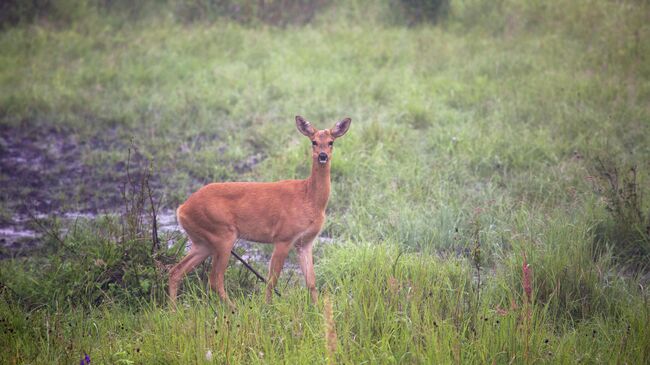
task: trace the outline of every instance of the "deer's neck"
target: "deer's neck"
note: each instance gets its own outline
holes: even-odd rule
[[[330,162],[328,162],[324,165],[319,164],[316,158],[313,162],[312,167],[311,174],[307,180],[307,193],[310,200],[319,208],[325,210],[329,198],[330,190]]]

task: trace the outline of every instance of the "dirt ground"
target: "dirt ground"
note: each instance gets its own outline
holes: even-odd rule
[[[90,150],[108,150],[112,148],[129,149],[126,145],[118,139],[115,133],[110,131],[99,136],[83,137],[72,131],[50,127],[38,127],[28,123],[17,126],[0,125],[0,246],[13,251],[36,246],[37,233],[31,221],[36,217],[41,218],[54,215],[92,215],[100,213],[113,212],[123,205],[123,191],[126,178],[126,162],[122,161],[102,168],[90,164],[85,157]],[[134,155],[131,174],[137,179],[142,163],[142,158]],[[152,177],[151,186],[161,185]]]
[[[36,123],[25,122],[18,126],[0,125],[0,259],[15,255],[26,254],[39,246],[42,229],[35,224],[35,218],[41,219],[55,216],[65,222],[81,218],[88,219],[103,214],[115,214],[125,209],[125,190],[130,182],[139,182],[146,173],[148,177],[148,184],[156,197],[161,197],[169,187],[160,177],[173,175],[173,163],[165,165],[167,170],[148,175],[149,161],[133,149],[129,152],[130,143],[128,138],[117,133],[117,129],[104,129],[99,133],[87,135],[82,131],[61,128],[37,126]],[[178,230],[170,202],[163,202],[159,207],[158,224],[161,231]],[[263,154],[257,153],[241,161],[234,161],[231,167],[237,173],[245,173],[265,158]],[[201,179],[194,179],[190,185],[198,186],[202,185]],[[120,158],[97,158],[97,156],[110,156],[117,154]],[[191,192],[192,186],[186,186],[187,194]]]

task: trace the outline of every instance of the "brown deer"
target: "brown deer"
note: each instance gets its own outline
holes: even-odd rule
[[[272,243],[274,248],[269,266],[268,282],[266,290],[266,302],[271,301],[273,291],[289,251],[293,246],[297,250],[299,261],[312,302],[316,303],[317,299],[312,253],[313,242],[323,227],[326,218],[325,213],[330,192],[330,164],[334,140],[344,135],[351,124],[350,117],[339,121],[332,129],[317,130],[301,116],[296,116],[296,125],[299,131],[310,139],[312,146],[312,167],[310,176],[303,180],[287,180],[276,182],[229,182],[208,184],[191,195],[177,210],[177,221],[186,232],[192,244],[189,253],[169,271],[169,296],[175,305],[179,282],[185,274],[189,272],[208,257],[212,255],[212,266],[209,279],[211,289],[217,292],[222,300],[234,308],[224,288],[224,275],[234,243],[239,238],[262,243]]]

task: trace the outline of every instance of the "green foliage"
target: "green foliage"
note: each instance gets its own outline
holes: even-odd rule
[[[508,284],[514,290],[523,286],[521,271],[524,253],[533,273],[533,289],[535,302],[545,307],[546,315],[561,322],[565,320],[578,321],[598,316],[617,318],[620,314],[618,309],[621,303],[618,299],[627,297],[628,289],[635,293],[635,288],[629,288],[623,279],[619,277],[611,264],[611,252],[606,251],[596,255],[593,245],[594,234],[590,217],[573,217],[561,213],[550,218],[543,223],[529,215],[520,217],[518,228],[528,232],[520,241],[515,243],[514,248],[515,255],[502,258],[507,264],[503,269],[503,275],[507,278]]]
[[[522,287],[511,287],[499,276],[490,279],[478,301],[470,268],[460,260],[449,260],[409,253],[400,254],[396,245],[355,243],[329,246],[317,268],[318,280],[333,303],[333,325],[337,334],[336,360],[343,363],[369,361],[376,363],[485,363],[542,361],[551,363],[576,361],[645,363],[650,358],[650,349],[645,338],[649,333],[650,311],[641,297],[630,292],[623,292],[615,299],[619,304],[617,318],[598,315],[575,322],[560,322],[550,314],[544,302],[534,301],[525,307],[519,296]],[[97,363],[120,361],[180,363],[204,362],[208,351],[213,355],[212,361],[234,363],[325,363],[326,346],[322,304],[312,306],[303,288],[297,286],[286,289],[271,305],[264,304],[263,291],[235,298],[238,310],[233,314],[213,296],[207,296],[199,290],[185,296],[177,311],[171,311],[154,303],[141,304],[136,312],[112,305],[94,306],[88,311],[77,309],[55,312],[39,310],[27,312],[19,309],[5,291],[0,297],[0,327],[7,335],[0,334],[0,340],[15,351],[0,353],[0,359],[46,363],[68,363],[77,361],[85,352]],[[539,267],[537,262],[530,262],[534,268]]]
[[[133,305],[151,300],[161,302],[165,300],[165,289],[166,275],[163,263],[176,259],[179,249],[161,251],[154,257],[151,253],[151,246],[148,240],[139,239],[133,236],[122,238],[122,227],[115,218],[108,217],[99,221],[80,222],[63,238],[50,238],[44,248],[33,256],[14,260],[5,264],[0,275],[0,281],[10,289],[14,297],[28,310],[41,307],[55,308],[60,307],[87,308],[99,305],[106,302]]]

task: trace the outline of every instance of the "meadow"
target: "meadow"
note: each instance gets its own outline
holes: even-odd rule
[[[19,220],[41,234],[33,245],[1,248],[0,275],[0,364],[78,363],[87,354],[94,363],[138,364],[199,363],[485,364],[580,363],[644,364],[650,362],[650,142],[650,4],[645,1],[578,1],[452,0],[444,16],[426,22],[395,11],[396,1],[322,1],[310,19],[243,18],[206,6],[223,2],[144,1],[137,9],[107,8],[100,2],[69,0],[32,19],[4,23],[0,35],[0,202],[0,224],[7,227]],[[208,288],[206,262],[184,280],[177,310],[172,310],[165,295],[168,268],[182,257],[187,240],[181,232],[159,231],[160,245],[152,243],[151,209],[172,210],[200,186],[213,181],[270,181],[307,177],[310,169],[310,144],[294,127],[297,113],[319,128],[328,128],[345,116],[353,118],[349,132],[336,143],[332,163],[332,188],[325,227],[314,251],[320,301],[312,306],[292,255],[278,285],[282,295],[266,305],[263,285],[232,258],[225,285],[238,309],[232,313]],[[270,248],[251,264],[265,274]],[[87,218],[63,219],[66,212],[88,213]]]

